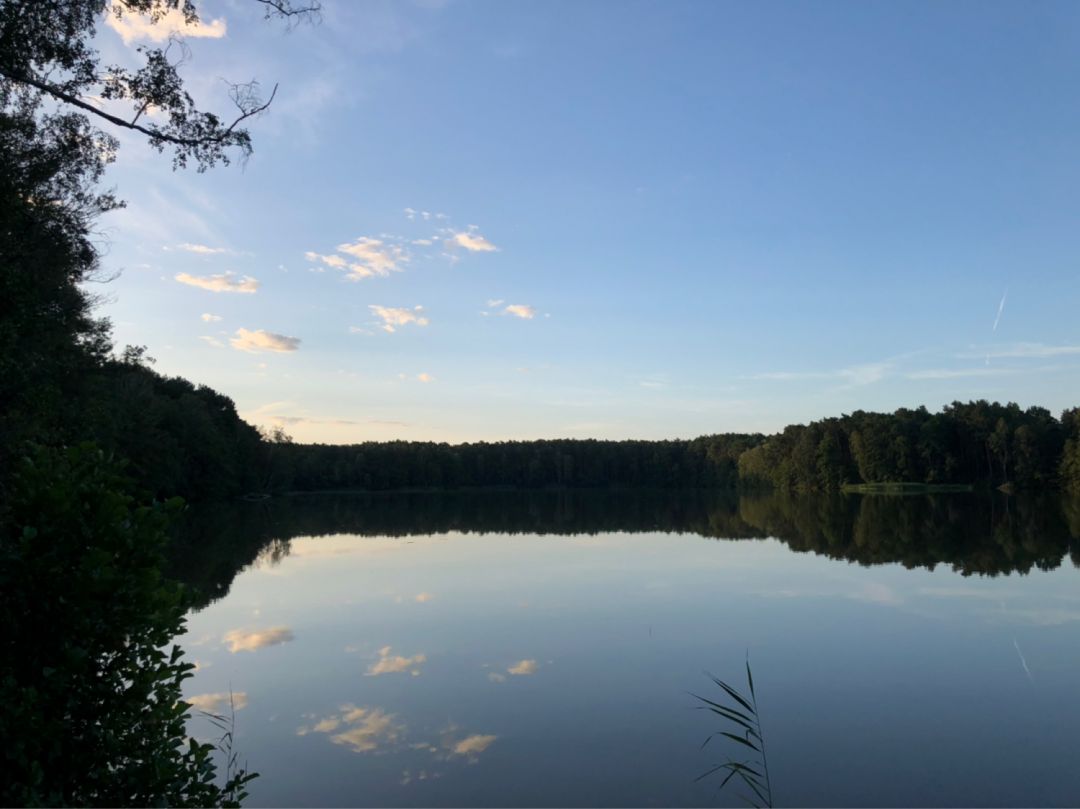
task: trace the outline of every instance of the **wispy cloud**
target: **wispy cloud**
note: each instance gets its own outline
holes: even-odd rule
[[[267,352],[285,353],[297,351],[302,340],[298,338],[261,330],[250,330],[240,327],[236,332],[236,336],[229,341],[234,349],[252,353]]]
[[[421,653],[408,657],[391,654],[392,650],[390,646],[385,646],[378,650],[379,659],[370,665],[366,672],[366,676],[375,676],[392,673],[403,673],[407,671],[414,676],[420,676],[419,666],[426,662],[426,655]]]
[[[126,11],[118,15],[116,5],[112,5],[106,15],[106,24],[118,34],[126,45],[136,41],[163,42],[173,35],[194,38],[222,38],[228,33],[225,18],[219,18],[206,21],[200,20],[192,24],[188,23],[179,9],[170,9],[160,16],[156,22],[151,19],[150,15],[136,14]]]
[[[222,320],[222,317],[214,314],[208,313],[203,313],[201,316],[201,320],[204,322],[218,322]]]
[[[786,381],[815,380],[835,380],[843,382],[851,386],[860,386],[874,383],[884,378],[892,367],[892,363],[870,363],[830,371],[794,372],[770,372],[755,374],[750,378],[761,380]]]
[[[214,714],[224,714],[227,709],[240,710],[246,707],[248,703],[248,696],[246,692],[240,691],[239,692],[225,693],[221,692],[200,694],[184,698],[194,709]]]
[[[975,369],[930,369],[911,372],[905,375],[907,379],[918,380],[949,379],[988,377],[1008,375],[1016,373],[1014,369],[973,368]]]
[[[1000,301],[999,305],[993,326],[992,331],[996,332],[1002,316],[1005,307],[1008,289],[1006,289]]]
[[[227,248],[219,247],[211,247],[206,245],[190,243],[183,243],[176,245],[173,249],[180,250],[200,255],[221,255],[232,254],[235,252]],[[164,248],[167,250],[171,248]]]
[[[180,283],[215,292],[227,292],[252,294],[258,290],[260,283],[257,279],[249,276],[238,277],[234,273],[228,272],[221,274],[206,276],[196,276],[183,272],[175,275],[174,279]]]
[[[417,374],[416,379],[423,383],[428,383],[433,382],[434,378],[431,374],[424,372]]]
[[[248,631],[237,629],[231,630],[224,634],[223,640],[229,644],[229,651],[233,653],[241,651],[253,651],[265,647],[281,644],[294,640],[294,634],[288,626],[280,626],[261,630]]]
[[[389,333],[395,332],[397,328],[411,323],[420,326],[427,326],[429,322],[428,318],[422,315],[423,306],[416,306],[412,309],[387,307],[379,305],[369,305],[369,309],[382,321],[382,329]]]
[[[341,256],[332,254],[328,255],[321,254],[311,251],[305,252],[305,258],[309,261],[316,262],[320,262],[336,269],[341,269],[347,267],[349,262]]]
[[[417,595],[416,595],[414,600],[419,603],[426,603],[434,599],[434,595],[427,592],[423,592]]]
[[[225,348],[225,344],[216,337],[208,335],[200,335],[198,339],[203,341],[215,348]]]
[[[968,359],[988,357],[993,358],[1044,358],[1065,356],[1080,355],[1080,345],[1048,345],[1040,343],[1021,342],[1003,346],[996,346],[984,351],[959,354],[958,358]]]

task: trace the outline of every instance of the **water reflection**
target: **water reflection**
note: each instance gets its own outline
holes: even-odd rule
[[[867,566],[898,562],[908,568],[933,568],[944,563],[963,575],[995,575],[1057,568],[1067,555],[1080,567],[1080,502],[1052,497],[958,494],[905,497],[844,495],[803,497],[780,495],[736,497],[713,492],[624,491],[538,491],[350,494],[285,497],[262,503],[228,503],[192,509],[173,550],[173,575],[195,587],[203,605],[225,596],[236,573],[250,564],[273,566],[289,554],[292,537],[348,534],[366,536],[406,537],[456,532],[571,536],[615,532],[676,532],[723,540],[778,538],[796,552],[808,552]],[[292,640],[287,626],[238,635],[232,641],[234,651]],[[436,596],[426,591],[405,597],[423,604]],[[865,600],[889,600],[889,593],[865,592]]]

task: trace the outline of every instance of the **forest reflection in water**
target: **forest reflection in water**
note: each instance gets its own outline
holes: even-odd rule
[[[191,509],[179,529],[171,558],[172,574],[194,590],[199,608],[225,596],[236,574],[259,558],[272,564],[288,554],[290,539],[345,534],[364,536],[403,537],[455,532],[570,536],[615,532],[687,533],[724,541],[779,539],[793,551],[813,553],[866,566],[897,563],[906,567],[932,569],[942,564],[961,574],[991,576],[1057,568],[1068,558],[1080,568],[1080,502],[1055,495],[1019,497],[1000,494],[852,495],[732,495],[710,491],[616,490],[518,490],[317,494],[282,497],[258,503],[219,503]]]

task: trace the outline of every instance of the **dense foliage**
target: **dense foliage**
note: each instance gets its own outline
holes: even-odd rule
[[[1078,425],[1076,411],[1068,411],[1060,422],[1045,408],[1033,407],[1023,410],[1017,406],[981,401],[948,405],[939,413],[929,413],[926,408],[900,409],[891,414],[861,412],[790,427],[739,458],[739,475],[744,485],[803,491],[830,490],[849,484],[902,481],[932,484],[1012,485],[1017,488],[1032,489],[1080,485],[1080,466],[1077,462]]]
[[[179,503],[140,505],[126,493],[127,483],[100,449],[85,445],[65,450],[38,450],[24,461],[16,477],[9,516],[0,539],[0,686],[0,732],[4,739],[0,801],[1,805],[201,806],[238,804],[249,776],[235,771],[222,787],[215,783],[214,747],[188,739],[185,727],[189,706],[181,700],[181,686],[194,666],[182,663],[178,646],[167,647],[183,629],[185,604],[180,586],[162,577],[168,515]]]
[[[789,491],[835,491],[846,485],[902,481],[929,485],[960,484],[989,487],[1004,485],[1027,490],[1080,487],[1080,410],[1067,411],[1060,421],[1043,408],[979,402],[955,403],[934,414],[924,408],[898,410],[892,414],[861,412],[788,428],[776,435],[721,434],[689,440],[653,441],[558,440],[461,444],[457,445],[416,442],[374,442],[352,445],[296,445],[286,441],[267,446],[265,479],[275,488],[295,490],[433,488],[466,486],[559,487],[640,486],[672,488],[772,488]]]

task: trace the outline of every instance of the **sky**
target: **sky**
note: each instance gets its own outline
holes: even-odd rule
[[[119,344],[146,345],[158,371],[210,386],[233,398],[242,417],[307,442],[347,443],[371,440],[487,441],[567,437],[664,439],[725,432],[763,431],[843,413],[986,399],[1061,409],[1080,404],[1080,7],[1075,2],[522,2],[325,0],[321,21],[290,26],[265,20],[253,0],[198,2],[201,25],[185,33],[190,55],[181,72],[201,107],[228,113],[227,79],[279,87],[269,111],[250,125],[255,151],[249,160],[204,172],[172,170],[170,160],[126,133],[106,180],[129,205],[98,222],[103,271],[114,280],[95,288]],[[106,60],[125,62],[158,31],[131,17],[99,26],[97,44]]]

